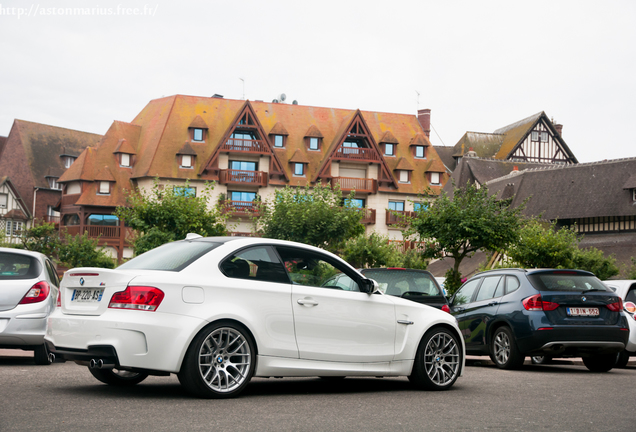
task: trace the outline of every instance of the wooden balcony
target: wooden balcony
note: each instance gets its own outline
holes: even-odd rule
[[[375,224],[376,220],[376,210],[374,209],[365,208],[365,214],[361,220],[360,222],[363,224]]]
[[[335,177],[331,179],[331,186],[335,187],[336,183],[340,185],[340,189],[344,192],[349,192],[354,190],[359,193],[368,193],[372,194],[377,193],[378,187],[377,180],[373,179],[361,178],[339,177]]]
[[[377,152],[373,149],[367,148],[343,147],[339,147],[334,154],[333,159],[339,159],[352,161],[367,162],[380,162],[380,157]]]
[[[234,217],[249,217],[253,216],[258,217],[261,215],[261,209],[264,204],[258,201],[238,201],[226,200],[221,202],[221,210],[223,214],[229,214]]]
[[[424,251],[425,247],[425,242],[420,242],[405,240],[389,240],[389,244],[394,246],[402,252],[406,252],[410,249],[415,249],[420,251]]]
[[[224,169],[219,171],[219,184],[251,185],[261,187],[266,187],[268,184],[268,173],[260,171],[232,170],[234,169]]]
[[[260,140],[238,139],[234,138],[230,138],[221,146],[221,151],[229,152],[250,153],[255,153],[259,154],[268,153],[268,149],[264,141]]]
[[[123,228],[124,232],[123,233],[127,240],[130,236],[132,229],[128,227],[112,226],[104,226],[88,225],[83,227],[83,229],[78,225],[72,225],[70,226],[60,226],[60,234],[67,233],[73,236],[79,234],[83,234],[86,232],[90,238],[100,238],[100,242],[107,239],[111,240],[119,239]]]
[[[409,225],[406,218],[413,217],[417,216],[417,212],[411,211],[404,211],[386,210],[386,225],[403,226]]]

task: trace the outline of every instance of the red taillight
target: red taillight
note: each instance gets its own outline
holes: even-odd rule
[[[522,303],[525,309],[531,311],[551,311],[557,309],[560,305],[557,303],[542,300],[541,295],[538,294],[527,298],[522,301]]]
[[[30,289],[20,302],[20,304],[28,304],[37,303],[45,300],[50,292],[50,287],[46,281],[40,281],[31,287]]]
[[[109,304],[109,308],[129,309],[151,311],[155,311],[162,301],[164,297],[164,293],[157,288],[142,286],[129,286],[123,291],[114,293]]]
[[[623,304],[622,299],[619,298],[618,301],[607,305],[607,307],[610,311],[619,312],[623,309]]]
[[[624,307],[625,311],[630,313],[632,314],[636,313],[636,304],[630,301],[624,303]]]
[[[445,312],[450,313],[450,309],[448,305],[444,304],[441,309],[441,310]]]
[[[60,307],[61,309],[61,290],[58,290],[57,300],[56,303],[56,307]]]

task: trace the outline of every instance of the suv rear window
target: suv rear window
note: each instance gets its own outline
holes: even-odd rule
[[[168,243],[144,253],[119,266],[118,269],[136,269],[147,270],[180,271],[205,254],[219,246],[220,243],[209,242],[205,241],[178,241],[176,242]]]
[[[0,280],[8,280],[31,279],[37,277],[41,271],[39,262],[36,258],[26,255],[2,252],[0,255]]]
[[[606,291],[611,292],[600,280],[593,276],[575,272],[561,271],[538,273],[528,275],[528,278],[534,287],[540,291],[572,291],[576,292],[593,291]]]

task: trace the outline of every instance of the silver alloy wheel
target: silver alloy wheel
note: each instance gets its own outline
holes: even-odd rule
[[[444,332],[440,332],[431,337],[426,346],[424,354],[424,364],[426,373],[429,379],[436,385],[443,386],[453,381],[459,370],[459,361],[460,355],[459,348],[455,340],[448,334]]]
[[[248,341],[241,332],[233,328],[222,327],[215,330],[208,335],[201,345],[198,363],[201,376],[209,388],[220,393],[228,393],[240,386],[248,377],[252,357]]]
[[[494,342],[494,352],[497,363],[502,364],[506,364],[510,356],[511,348],[510,344],[510,340],[508,336],[505,332],[501,331],[496,335]]]

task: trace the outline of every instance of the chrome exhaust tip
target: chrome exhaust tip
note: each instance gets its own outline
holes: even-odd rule
[[[49,353],[48,358],[49,363],[51,363],[51,364],[55,362],[55,354],[51,353]]]

